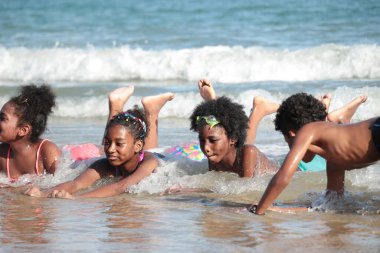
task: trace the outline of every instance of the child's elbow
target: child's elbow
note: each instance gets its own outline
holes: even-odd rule
[[[290,182],[291,181],[291,177],[289,176],[278,176],[280,177],[275,177],[274,184],[282,188],[286,187]]]

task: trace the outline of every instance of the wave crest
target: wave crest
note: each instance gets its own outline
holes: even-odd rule
[[[285,81],[302,81],[335,79],[380,79],[380,47],[376,45],[355,45],[351,46],[328,44],[321,46],[290,51],[258,47],[245,47],[211,46],[202,48],[155,51],[139,49],[134,49],[128,46],[109,48],[97,48],[89,46],[85,48],[62,48],[58,47],[41,49],[17,48],[10,48],[0,47],[0,81],[26,82],[38,79],[49,81],[72,82],[90,82],[142,80],[152,80],[156,81],[169,80],[180,80],[193,81],[202,78],[207,78],[215,81],[231,83],[274,80]]]

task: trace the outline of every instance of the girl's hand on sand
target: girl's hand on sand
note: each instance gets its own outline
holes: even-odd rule
[[[73,195],[64,190],[54,190],[50,195],[49,197],[54,198],[73,199],[75,199]]]
[[[26,195],[28,195],[34,197],[42,197],[42,193],[40,189],[37,187],[34,186],[28,189],[28,190],[23,193]]]

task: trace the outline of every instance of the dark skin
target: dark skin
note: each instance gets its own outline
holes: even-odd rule
[[[8,150],[10,149],[9,169],[11,178],[16,179],[22,175],[27,174],[35,174],[36,158],[37,150],[43,139],[39,139],[35,142],[31,142],[30,137],[32,130],[32,126],[27,123],[20,124],[20,120],[15,111],[15,106],[9,102],[2,107],[0,114],[0,142],[2,142],[0,145],[0,170],[7,172],[7,162]],[[39,174],[43,174],[46,170],[47,173],[54,173],[56,168],[56,164],[61,154],[61,152],[55,144],[49,141],[45,141],[41,147],[37,168]]]
[[[259,173],[256,168],[258,149],[253,145],[244,145],[240,153],[236,147],[236,141],[228,137],[224,128],[220,124],[213,127],[206,125],[199,131],[199,140],[202,151],[208,159],[209,169],[210,170],[229,172],[237,173],[241,177],[253,177],[255,173]],[[276,167],[265,157],[260,157],[267,166],[263,166],[263,169],[267,170]]]
[[[294,139],[291,139],[291,148],[281,168],[271,180],[258,205],[256,214],[264,214],[265,211],[286,187],[290,182],[292,177],[297,169],[297,166],[306,153],[318,154],[327,160],[327,190],[337,192],[341,194],[344,192],[344,178],[346,170],[357,169],[362,168],[374,163],[380,159],[380,154],[376,149],[371,136],[371,129],[376,118],[353,124],[339,125],[327,122],[316,122],[308,124],[299,130]]]
[[[143,161],[139,161],[140,153],[143,147],[142,140],[135,140],[127,128],[120,125],[115,125],[108,128],[106,132],[104,144],[104,150],[107,158],[99,160],[93,164],[80,175],[72,181],[67,182],[42,192],[38,188],[34,187],[28,190],[25,194],[37,197],[48,197],[67,198],[71,199],[78,198],[89,198],[114,196],[125,192],[126,188],[132,185],[136,184],[144,178],[150,175],[158,165],[158,160],[150,152],[145,152]],[[122,176],[118,182],[109,184],[87,192],[79,192],[95,183],[99,179],[107,177],[113,177],[116,176]]]

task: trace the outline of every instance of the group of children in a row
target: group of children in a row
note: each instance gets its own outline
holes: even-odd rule
[[[294,173],[301,168],[326,169],[328,181],[326,190],[342,194],[344,190],[344,175],[346,170],[364,167],[380,159],[380,118],[375,118],[353,124],[348,124],[359,105],[367,100],[365,96],[358,97],[342,108],[328,113],[331,98],[328,94],[319,100],[310,95],[299,93],[287,98],[280,106],[261,97],[255,97],[250,115],[246,116],[241,105],[233,102],[228,97],[217,97],[212,84],[206,80],[199,80],[198,85],[199,91],[204,101],[195,108],[190,118],[192,130],[198,133],[201,150],[208,159],[209,170],[232,172],[242,177],[251,177],[270,172],[276,172],[258,205],[249,206],[249,210],[256,214],[263,214],[289,183]],[[158,146],[158,116],[161,109],[166,103],[174,98],[174,94],[170,93],[142,98],[143,110],[136,106],[124,112],[123,107],[133,92],[133,86],[117,89],[109,94],[109,114],[103,141],[105,158],[99,158],[75,179],[42,191],[36,187],[32,187],[26,191],[27,195],[38,197],[78,198],[83,197],[107,197],[123,193],[130,186],[136,184],[149,175],[158,167],[160,158],[155,154],[147,151]],[[10,181],[14,181],[23,174],[33,174],[54,173],[62,152],[53,142],[40,138],[46,127],[48,117],[55,105],[55,97],[48,85],[39,86],[29,85],[22,87],[20,95],[12,98],[1,108],[0,128],[0,170],[5,171]],[[275,129],[281,131],[291,150],[279,170],[254,144],[259,123],[267,115],[275,113]],[[82,191],[104,177],[120,177],[119,181],[88,191]]]

